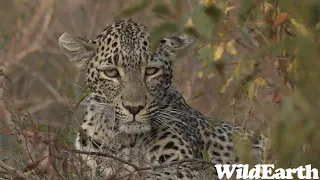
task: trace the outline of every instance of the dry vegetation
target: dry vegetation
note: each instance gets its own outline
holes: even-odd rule
[[[294,0],[290,1],[270,0],[139,0],[116,1],[106,0],[2,0],[0,4],[0,64],[1,68],[0,115],[0,179],[85,179],[88,173],[83,164],[77,157],[72,145],[79,124],[82,109],[79,105],[85,93],[84,75],[76,69],[59,50],[57,41],[60,35],[65,32],[89,39],[94,37],[108,24],[112,23],[116,20],[130,17],[148,26],[152,36],[152,44],[155,45],[159,37],[184,32],[194,36],[197,41],[193,48],[181,57],[175,67],[175,84],[190,104],[211,117],[227,119],[239,123],[271,138],[271,148],[265,161],[274,163],[280,167],[289,167],[310,164],[314,167],[320,169],[319,120],[320,65],[319,61],[320,9],[320,3],[315,0]],[[105,154],[97,154],[101,156],[110,156]]]

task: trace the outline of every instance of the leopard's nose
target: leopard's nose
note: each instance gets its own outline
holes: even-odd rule
[[[124,106],[131,114],[135,116],[137,114],[145,107],[141,105],[137,106]]]

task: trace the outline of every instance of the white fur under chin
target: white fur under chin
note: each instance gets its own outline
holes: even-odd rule
[[[132,124],[123,124],[119,126],[120,133],[121,132],[123,132],[129,134],[136,134],[143,133],[147,132],[151,130],[151,128],[149,124],[145,124],[136,123]]]

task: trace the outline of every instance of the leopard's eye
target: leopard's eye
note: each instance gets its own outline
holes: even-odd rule
[[[119,71],[116,69],[106,69],[108,70],[104,70],[103,72],[107,77],[112,78],[116,78],[120,76]]]
[[[152,75],[156,74],[159,70],[159,68],[153,67],[149,67],[151,68],[146,68],[145,73],[145,74],[149,76]]]

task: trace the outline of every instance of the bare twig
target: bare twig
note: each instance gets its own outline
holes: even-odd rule
[[[38,103],[34,106],[31,107],[26,110],[28,113],[33,114],[49,107],[53,104],[56,103],[61,103],[65,105],[69,105],[70,103],[66,98],[64,99],[60,99],[59,101],[51,99],[46,99],[40,103]]]
[[[89,152],[77,150],[69,149],[69,151],[75,153],[79,154],[92,155],[106,157],[111,158],[122,163],[132,166],[135,169],[140,169],[139,167],[132,163],[126,161],[113,155],[108,153],[96,152]]]
[[[36,72],[35,71],[31,71],[29,67],[25,65],[23,65],[19,63],[15,64],[20,68],[21,68],[26,71],[28,71],[31,75],[39,80],[52,94],[56,99],[57,101],[61,102],[65,102],[65,98],[61,96],[59,92],[42,76]]]
[[[186,163],[193,163],[193,162],[205,164],[209,165],[214,167],[215,165],[214,163],[201,159],[195,158],[191,158],[181,159],[181,160],[165,164],[153,166],[145,167],[140,167],[136,165],[117,157],[113,155],[108,153],[94,152],[89,152],[77,150],[70,149],[67,151],[70,151],[74,153],[81,154],[104,157],[111,158],[124,164],[131,166],[135,169],[133,172],[131,172],[128,174],[118,178],[116,179],[121,179],[128,176],[132,175],[134,173],[142,171],[159,169],[168,168]]]
[[[9,75],[11,72],[11,66],[18,63],[19,62],[28,54],[37,50],[41,47],[41,42],[43,39],[44,34],[47,32],[53,13],[53,8],[52,6],[54,1],[53,0],[50,0],[46,1],[41,3],[41,4],[30,23],[29,22],[29,27],[23,32],[23,36],[22,39],[19,44],[22,44],[18,47],[21,49],[16,49],[15,51],[11,49],[7,51],[12,52],[16,55],[10,57],[10,53],[8,53],[8,55],[9,56],[0,58],[0,61],[5,62],[4,67],[1,68],[5,70],[5,74]],[[37,32],[37,36],[31,44],[29,38],[30,36],[33,32]],[[35,25],[33,24],[42,24],[39,30],[36,25]],[[39,23],[39,22],[42,17],[43,19],[43,23]],[[12,39],[13,42],[18,41],[14,39]],[[15,44],[17,43],[8,43],[11,44]]]

